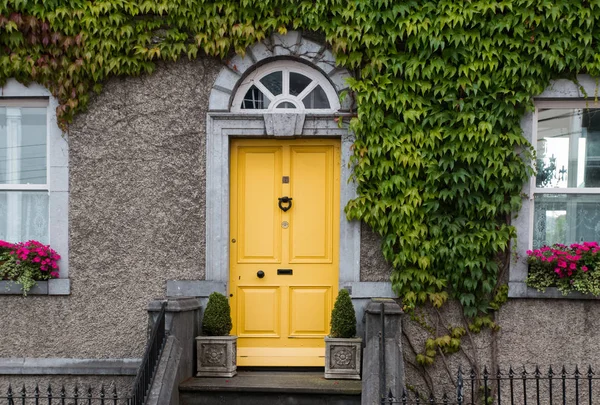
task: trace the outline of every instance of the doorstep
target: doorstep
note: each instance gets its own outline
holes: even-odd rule
[[[238,369],[238,374],[231,378],[191,378],[182,383],[179,388],[180,400],[180,405],[198,405],[224,403],[233,405],[272,404],[324,404],[329,405],[360,404],[361,398],[361,381],[353,380],[326,380],[322,369],[318,371],[243,370]]]

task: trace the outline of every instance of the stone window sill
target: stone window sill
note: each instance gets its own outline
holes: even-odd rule
[[[70,279],[52,279],[47,281],[38,281],[32,289],[28,291],[27,295],[70,295]],[[22,295],[21,284],[16,283],[9,281],[0,281],[0,295]]]
[[[557,288],[551,287],[542,292],[528,286],[523,282],[509,282],[509,287],[508,298],[527,298],[550,299],[565,299],[588,300],[598,300],[600,297],[576,292],[572,292],[564,296]]]

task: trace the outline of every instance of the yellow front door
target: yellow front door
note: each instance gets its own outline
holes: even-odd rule
[[[233,334],[238,336],[238,366],[324,366],[324,336],[328,334],[331,309],[337,294],[338,282],[340,158],[340,144],[338,140],[322,139],[318,140],[233,140],[231,146],[230,262],[230,303],[232,308]]]

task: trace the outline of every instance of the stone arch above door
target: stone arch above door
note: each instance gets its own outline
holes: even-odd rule
[[[274,34],[268,38],[249,47],[244,56],[237,55],[227,62],[225,67],[221,70],[213,86],[209,100],[209,111],[214,112],[232,111],[232,104],[236,91],[242,80],[250,75],[253,71],[270,62],[288,59],[317,70],[331,83],[338,95],[349,87],[345,80],[351,76],[347,69],[336,67],[335,59],[331,51],[324,46],[302,36],[301,32],[291,31],[284,35]],[[352,106],[352,101],[350,97],[345,97],[341,102],[339,112],[349,112]]]

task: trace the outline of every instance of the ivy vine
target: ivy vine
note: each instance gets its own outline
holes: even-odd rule
[[[100,91],[105,80],[111,76],[148,74],[154,70],[156,61],[209,55],[224,58],[233,52],[244,54],[246,48],[272,34],[293,29],[320,33],[333,51],[339,65],[358,73],[349,83],[359,106],[350,124],[357,138],[353,150],[354,178],[358,185],[358,197],[346,206],[348,218],[363,220],[383,237],[382,252],[394,268],[390,281],[408,309],[427,302],[440,307],[450,296],[460,301],[468,318],[487,313],[497,292],[500,254],[506,251],[516,231],[510,224],[510,215],[521,207],[521,187],[531,174],[531,148],[522,135],[520,119],[532,106],[532,97],[542,92],[552,78],[575,78],[576,73],[600,74],[600,3],[596,0],[507,0],[492,2],[485,0],[456,1],[450,0],[397,1],[387,0],[137,0],[4,0],[0,2],[0,84],[13,77],[24,83],[34,81],[46,86],[59,101],[57,115],[63,128],[88,104],[91,91]]]

